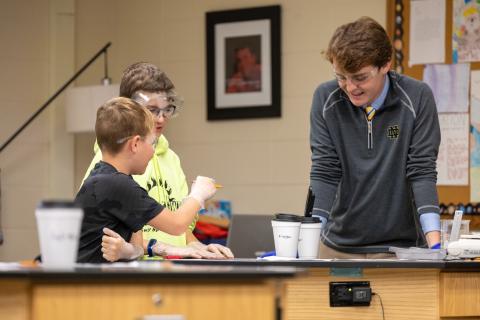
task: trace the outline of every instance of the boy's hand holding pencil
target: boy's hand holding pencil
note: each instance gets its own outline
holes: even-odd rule
[[[220,185],[216,184],[213,179],[207,177],[201,176],[197,176],[191,187],[191,191],[189,196],[193,198],[199,202],[202,208],[204,208],[205,201],[211,198],[216,194],[217,188],[221,187]]]

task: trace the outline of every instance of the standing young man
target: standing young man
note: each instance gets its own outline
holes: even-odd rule
[[[311,130],[310,139],[312,155],[311,186],[315,195],[313,215],[320,217],[323,223],[319,258],[376,258],[391,257],[388,250],[390,246],[408,247],[425,245],[425,239],[429,247],[438,248],[440,240],[440,222],[436,181],[436,162],[440,140],[440,131],[438,117],[432,92],[425,83],[390,71],[392,52],[391,42],[382,26],[371,18],[364,17],[339,27],[331,39],[325,55],[332,65],[336,79],[320,85],[314,93],[311,115]]]

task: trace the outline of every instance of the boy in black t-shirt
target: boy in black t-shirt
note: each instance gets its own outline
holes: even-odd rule
[[[98,143],[103,155],[102,161],[95,166],[90,175],[84,182],[75,199],[84,209],[84,218],[82,224],[78,255],[78,262],[87,262],[100,263],[110,261],[135,259],[143,255],[142,237],[140,233],[134,234],[146,224],[174,235],[182,234],[194,218],[197,211],[203,206],[204,202],[215,194],[216,188],[212,179],[198,176],[193,184],[189,195],[178,210],[174,212],[166,208],[150,197],[147,192],[134,181],[131,175],[143,173],[154,152],[155,136],[153,129],[153,118],[150,112],[134,101],[127,98],[114,98],[98,108],[95,129]],[[158,242],[151,250],[157,255],[172,255],[172,247]],[[185,256],[200,257],[194,252],[181,252]],[[112,237],[118,241],[112,242]]]

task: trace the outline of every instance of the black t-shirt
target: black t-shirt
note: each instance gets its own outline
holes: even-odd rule
[[[147,191],[138,185],[131,176],[119,172],[110,164],[100,161],[95,166],[77,194],[75,200],[84,210],[78,253],[78,262],[100,263],[107,262],[102,256],[101,245],[103,233],[102,228],[107,227],[116,232],[128,242],[131,238],[132,234],[140,229],[164,209],[164,207],[148,195]]]

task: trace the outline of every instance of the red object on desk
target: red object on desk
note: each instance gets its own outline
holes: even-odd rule
[[[202,240],[210,238],[222,238],[227,237],[228,233],[228,230],[226,229],[213,224],[199,221],[197,221],[194,233],[197,238],[197,239]]]
[[[174,259],[182,259],[182,257],[180,256],[171,255],[167,255],[166,257],[165,255],[165,259],[169,260]]]

